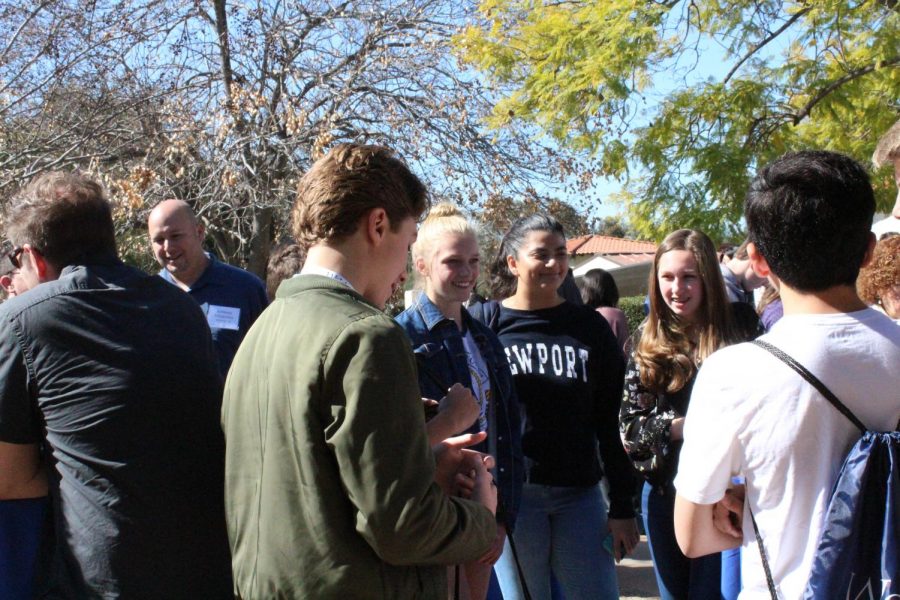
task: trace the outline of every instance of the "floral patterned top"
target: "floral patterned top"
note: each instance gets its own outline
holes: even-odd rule
[[[640,326],[632,337],[626,371],[623,400],[620,408],[619,427],[625,450],[638,472],[653,486],[665,486],[671,483],[676,473],[682,442],[670,440],[670,428],[673,420],[686,414],[696,374],[677,392],[653,392],[641,384],[639,365],[635,362],[634,351],[639,345],[642,328]],[[761,334],[759,319],[751,305],[744,303],[731,303],[739,338],[749,341]]]
[[[635,360],[634,352],[640,340],[641,329],[638,329],[631,341],[631,350],[627,364],[623,399],[620,411],[620,432],[626,452],[639,473],[654,486],[668,485],[674,479],[682,441],[673,442],[670,438],[670,427],[674,419],[685,415],[695,377],[691,378],[680,391],[672,393],[651,391],[641,383],[639,366]]]

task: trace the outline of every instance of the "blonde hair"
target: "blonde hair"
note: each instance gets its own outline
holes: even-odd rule
[[[649,278],[650,309],[635,355],[635,361],[640,367],[642,384],[651,391],[672,393],[681,389],[695,375],[698,363],[720,348],[739,340],[713,243],[704,233],[696,230],[682,229],[669,234],[658,248]],[[695,344],[689,336],[688,325],[676,316],[664,302],[657,278],[660,260],[663,254],[675,250],[686,250],[691,252],[696,260],[703,291],[702,303],[697,312],[695,325],[698,336]]]
[[[421,257],[427,264],[433,255],[435,242],[441,237],[448,234],[465,235],[471,235],[477,238],[477,229],[456,206],[450,203],[444,202],[433,206],[418,229],[416,242],[410,247],[414,266]],[[417,268],[414,269],[417,288],[424,289],[424,280]]]

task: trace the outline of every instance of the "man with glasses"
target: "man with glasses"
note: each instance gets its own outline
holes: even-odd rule
[[[202,312],[190,298],[167,283],[123,264],[117,256],[110,206],[100,185],[77,173],[48,173],[35,180],[7,204],[7,236],[17,246],[8,256],[30,291],[0,305],[0,500],[40,497],[49,492],[55,539],[42,549],[34,593],[35,597],[231,598],[232,586],[224,517],[223,478],[224,442],[218,422],[222,387],[210,334]]]
[[[20,256],[22,249],[17,247],[13,249],[5,254],[5,269],[0,278],[0,286],[9,298],[19,295],[30,289],[23,280],[19,267],[18,257]]]
[[[35,486],[22,497],[10,500],[0,500],[0,598],[7,600],[30,600],[34,594],[35,566],[48,502],[46,488]],[[8,299],[26,292],[29,288],[25,283],[20,272],[18,259],[22,252],[22,248],[12,248],[7,245],[0,258],[3,263],[4,271],[0,278],[0,285],[6,293]]]

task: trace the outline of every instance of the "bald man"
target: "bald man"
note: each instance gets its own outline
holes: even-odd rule
[[[221,262],[213,255],[204,251],[202,244],[206,230],[186,202],[174,199],[160,202],[151,212],[148,219],[148,229],[153,255],[162,268],[159,273],[162,278],[190,294],[201,307],[211,330],[222,376],[226,375],[239,345],[245,334],[268,303],[265,286],[259,278],[248,272]]]

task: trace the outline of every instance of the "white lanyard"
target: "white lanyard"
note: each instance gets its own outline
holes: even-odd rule
[[[344,276],[339,273],[323,267],[312,265],[304,265],[302,271],[294,277],[301,275],[318,275],[327,277],[338,282],[346,286],[352,290],[354,289],[352,284]]]

